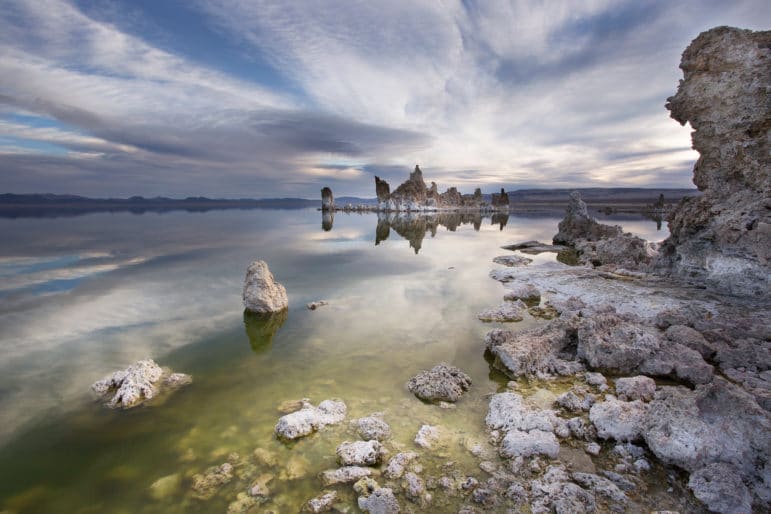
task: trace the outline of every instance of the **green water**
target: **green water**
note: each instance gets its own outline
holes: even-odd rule
[[[270,500],[248,511],[298,512],[304,502],[323,491],[317,473],[335,467],[335,447],[345,439],[356,439],[347,420],[382,411],[394,434],[386,445],[392,453],[415,448],[412,440],[421,424],[440,425],[443,435],[441,448],[421,457],[426,476],[440,477],[449,460],[458,473],[487,479],[468,447],[486,440],[483,423],[489,394],[503,389],[507,380],[485,362],[483,336],[492,325],[479,322],[475,313],[500,302],[503,288],[487,276],[500,246],[522,240],[550,238],[557,221],[553,218],[510,218],[504,227],[487,219],[447,229],[440,226],[415,245],[416,233],[392,228],[387,240],[374,215],[337,215],[332,230],[322,230],[318,211],[249,211],[232,212],[96,215],[50,220],[0,220],[6,239],[0,270],[19,286],[1,291],[0,340],[3,356],[0,366],[0,510],[16,513],[129,513],[222,512],[259,476],[270,475]],[[148,355],[164,366],[193,375],[193,385],[131,411],[109,411],[89,394],[88,385],[105,374]],[[278,442],[272,433],[282,401],[309,398],[315,404],[327,398],[340,398],[349,406],[346,422],[289,445]],[[287,289],[291,305],[285,320],[266,322],[243,315],[240,299],[242,277],[251,259],[264,259]],[[473,378],[472,390],[451,410],[423,403],[406,391],[405,382],[416,373],[443,361],[459,366]],[[194,499],[190,491],[194,474],[231,460],[237,475],[209,500]],[[455,512],[464,499],[437,499],[430,511]],[[357,512],[351,486],[337,486],[345,511]],[[154,495],[150,485],[168,475],[177,475],[165,496]],[[303,308],[306,302],[324,299],[330,304],[313,311]],[[265,462],[253,454],[258,448],[269,453],[274,462]],[[563,390],[569,385],[556,383],[531,386]],[[420,506],[400,502],[417,513]]]

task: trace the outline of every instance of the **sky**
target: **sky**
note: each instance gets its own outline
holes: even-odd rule
[[[0,193],[56,193],[92,196],[204,196],[228,198],[318,197],[321,186],[330,186],[337,195],[373,196],[375,174],[397,186],[418,163],[426,179],[436,181],[441,191],[456,185],[463,192],[540,187],[692,187],[692,165],[698,156],[690,147],[690,129],[670,119],[664,105],[680,80],[679,55],[699,32],[723,24],[764,31],[771,28],[771,4],[767,0],[633,1],[363,0],[3,0],[0,15]]]

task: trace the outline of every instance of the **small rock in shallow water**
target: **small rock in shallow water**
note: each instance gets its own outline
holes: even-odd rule
[[[315,310],[320,307],[328,305],[327,301],[320,300],[322,301],[317,301],[308,303],[305,307],[309,310]]]
[[[531,306],[536,305],[540,302],[541,297],[541,293],[534,285],[527,283],[518,283],[516,284],[509,284],[507,287],[508,290],[504,297],[505,301],[515,302],[515,301],[520,300],[526,304]]]
[[[219,466],[210,467],[203,474],[197,474],[192,477],[192,494],[193,498],[204,500],[210,499],[214,496],[221,486],[230,482],[233,477],[233,466],[227,462]]]
[[[409,472],[404,475],[404,488],[406,496],[413,501],[418,501],[425,491],[425,483],[419,476],[411,472]]]
[[[321,476],[321,480],[324,486],[328,486],[340,484],[353,483],[361,479],[362,478],[371,476],[373,472],[372,468],[367,468],[356,466],[347,466],[338,469],[322,471]]]
[[[353,465],[362,466],[374,466],[379,464],[386,451],[377,440],[371,440],[369,441],[359,441],[351,442],[345,441],[339,445],[336,452],[338,462],[343,466],[349,466]]]
[[[161,384],[171,390],[192,383],[192,378],[188,375],[177,373],[170,374],[151,359],[145,359],[134,363],[124,370],[117,371],[94,383],[90,388],[96,393],[102,396],[113,395],[106,406],[113,408],[121,408],[126,409],[137,406],[155,397],[159,392]]]
[[[404,473],[407,466],[414,460],[418,458],[418,454],[414,452],[399,452],[390,459],[384,472],[384,474],[387,478],[396,479],[401,477]]]
[[[521,322],[524,318],[524,313],[527,312],[527,305],[520,300],[514,301],[505,301],[497,307],[484,310],[477,315],[478,319],[485,322]]]
[[[337,491],[325,491],[324,493],[308,501],[304,510],[316,514],[332,510],[334,504],[337,500]]]
[[[244,514],[247,512],[258,503],[256,499],[242,492],[243,493],[238,493],[236,500],[230,503],[227,509],[226,514]]]
[[[510,267],[526,266],[534,261],[529,258],[517,255],[504,255],[493,258],[494,263],[499,264]]]
[[[157,500],[164,500],[176,494],[181,484],[181,476],[177,473],[162,477],[155,481],[150,487],[150,493],[153,498]]]
[[[373,414],[366,417],[360,418],[354,422],[357,427],[358,434],[365,440],[375,440],[382,441],[390,437],[391,431],[389,425],[382,420],[381,415]]]
[[[358,499],[358,505],[361,510],[373,514],[395,514],[400,512],[400,506],[393,493],[392,489],[388,488],[378,488],[367,496],[360,496]]]
[[[441,363],[428,371],[422,371],[408,381],[407,385],[408,389],[420,399],[428,401],[440,401],[455,402],[471,387],[471,381],[470,377],[458,368],[445,363]]]
[[[342,422],[345,417],[347,409],[346,405],[342,401],[336,400],[323,400],[317,408],[307,402],[303,402],[303,407],[299,410],[281,417],[275,427],[275,433],[280,439],[291,440],[306,436],[329,425],[336,424]]]
[[[247,270],[243,290],[243,303],[246,310],[250,312],[259,313],[268,313],[282,311],[288,307],[288,300],[285,287],[277,282],[264,261],[259,260],[251,263]]]
[[[429,449],[439,441],[440,433],[438,427],[427,425],[423,425],[419,430],[414,440],[417,445],[423,448]]]

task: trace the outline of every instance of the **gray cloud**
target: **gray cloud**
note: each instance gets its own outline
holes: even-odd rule
[[[489,191],[497,187],[607,185],[689,186],[694,153],[689,151],[689,131],[670,120],[662,104],[677,86],[679,53],[700,30],[727,23],[752,27],[771,16],[771,6],[756,0],[731,2],[584,2],[475,2],[360,4],[342,10],[333,2],[294,3],[236,0],[198,0],[188,7],[256,62],[267,62],[283,76],[275,84],[293,82],[292,94],[208,68],[188,57],[157,48],[142,38],[141,10],[133,9],[127,22],[118,10],[91,9],[85,13],[64,0],[54,0],[45,6],[13,0],[0,16],[0,135],[10,142],[0,147],[0,191],[42,191],[108,195],[146,194],[232,196],[315,196],[322,185],[331,185],[337,194],[373,195],[372,177],[375,173],[398,185],[416,162],[442,188],[455,185],[468,192],[477,184]],[[27,113],[59,121],[57,129],[23,125],[24,121],[2,122],[2,114]],[[39,143],[17,148],[16,141]]]

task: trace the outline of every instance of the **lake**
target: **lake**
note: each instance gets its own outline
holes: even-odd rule
[[[531,239],[550,241],[558,221],[557,215],[496,217],[455,216],[436,225],[419,216],[407,222],[391,224],[374,214],[337,213],[332,223],[315,210],[251,210],[188,213],[97,213],[74,217],[0,219],[0,481],[0,511],[19,513],[125,513],[224,512],[257,476],[269,477],[270,500],[255,511],[297,512],[305,501],[322,491],[317,473],[335,467],[335,447],[351,435],[346,422],[288,446],[272,436],[281,403],[307,397],[314,403],[336,397],[346,401],[349,420],[380,411],[393,430],[391,449],[411,448],[416,430],[425,423],[442,425],[451,435],[452,444],[423,463],[428,472],[451,460],[483,476],[468,446],[485,438],[486,395],[502,388],[508,379],[491,369],[484,357],[484,334],[495,325],[478,322],[476,313],[501,301],[503,286],[488,277],[493,257],[508,253],[499,246]],[[91,382],[146,356],[194,378],[192,385],[128,412],[107,410],[89,391]],[[246,267],[255,259],[263,259],[288,292],[290,306],[286,317],[267,322],[244,314],[240,295]],[[443,361],[456,365],[472,376],[473,388],[452,410],[422,403],[408,392],[404,383],[417,372]],[[192,475],[229,460],[236,463],[236,476],[207,501],[190,497]],[[662,240],[668,233],[651,221],[629,217],[616,222],[648,240]],[[344,506],[356,503],[350,487],[340,488]],[[172,476],[162,494],[149,487],[160,478]],[[313,312],[304,306],[316,299],[330,302]],[[538,262],[555,259],[552,253],[532,257]],[[537,323],[527,318],[519,328]],[[264,449],[262,461],[252,452]]]

